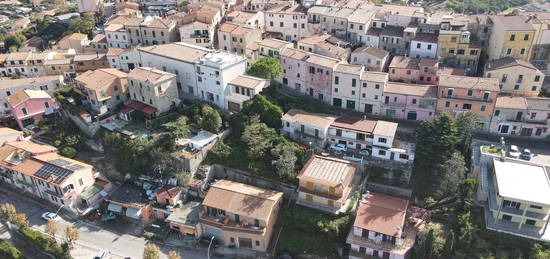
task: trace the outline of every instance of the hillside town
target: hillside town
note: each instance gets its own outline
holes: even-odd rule
[[[163,1],[43,0],[21,1],[0,1],[0,258],[145,258],[348,258],[423,259],[450,258],[550,258],[550,56],[550,7],[544,2],[515,3],[505,7],[478,8],[478,12],[450,1],[286,0]]]

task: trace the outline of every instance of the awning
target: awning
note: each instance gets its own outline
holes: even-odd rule
[[[119,205],[111,203],[110,202],[107,209],[110,211],[121,213],[122,211],[122,207]]]
[[[134,101],[129,104],[126,106],[133,109],[138,110],[146,114],[150,115],[155,114],[157,110],[156,108],[146,104],[142,103],[138,101]]]
[[[127,208],[126,212],[126,216],[136,219],[140,219],[141,210],[139,209],[131,208]]]

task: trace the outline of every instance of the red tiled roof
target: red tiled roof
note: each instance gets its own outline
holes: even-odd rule
[[[150,115],[154,114],[157,110],[156,108],[146,104],[142,103],[138,101],[134,101],[127,105],[129,107],[133,109],[138,110],[146,114]]]

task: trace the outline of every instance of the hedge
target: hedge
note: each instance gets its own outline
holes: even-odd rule
[[[11,259],[23,259],[24,257],[22,253],[10,243],[2,240],[1,242],[0,240],[0,258]]]
[[[68,246],[64,245],[59,246],[55,241],[55,240],[47,235],[35,230],[33,230],[27,227],[24,227],[19,230],[21,234],[35,245],[40,249],[45,252],[53,255],[59,259],[64,259],[71,258],[70,254],[68,250]]]

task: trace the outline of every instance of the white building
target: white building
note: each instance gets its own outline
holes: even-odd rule
[[[282,5],[269,10],[265,11],[265,23],[266,31],[269,32],[280,33],[281,38],[287,41],[297,41],[312,34],[307,29],[307,18],[306,9],[297,4],[290,4],[288,5]]]
[[[58,89],[64,87],[64,80],[63,76],[49,76],[29,78],[13,79],[0,79],[0,117],[11,116],[11,111],[7,102],[7,97],[19,91],[24,90],[43,90],[47,92],[51,96],[53,96],[53,92]]]
[[[130,38],[126,29],[125,29],[123,24],[118,24],[112,23],[114,24],[109,24],[105,29],[105,33],[107,41],[107,44],[109,48],[127,48],[131,47]]]
[[[140,57],[142,66],[153,67],[168,72],[172,73],[177,75],[177,87],[181,98],[185,97],[190,98],[200,98],[201,95],[197,88],[197,75],[196,65],[204,55],[214,51],[209,49],[204,48],[194,45],[183,43],[172,43],[168,44],[143,47],[137,49]]]
[[[244,102],[252,98],[257,94],[261,92],[264,88],[269,86],[269,80],[264,79],[246,75],[240,75],[230,81],[228,86],[230,93],[226,96],[227,104],[225,108],[231,111],[235,112],[239,112],[243,107]]]
[[[437,58],[438,37],[436,34],[422,33],[417,33],[413,39],[411,40],[410,47],[409,57],[414,58]]]
[[[216,104],[219,107],[227,109],[227,103],[226,96],[231,95],[231,89],[228,85],[230,81],[245,73],[247,65],[246,60],[243,56],[222,52],[212,52],[204,55],[199,58],[199,62],[196,64],[197,84],[197,92],[200,99]]]
[[[199,21],[195,21],[190,23],[180,26],[179,31],[181,41],[187,43],[196,45],[204,47],[212,47],[215,32],[216,24],[212,24],[204,23]]]
[[[309,144],[310,141],[313,146],[319,148],[323,148],[327,145],[328,130],[329,126],[336,118],[334,115],[311,113],[296,109],[292,109],[283,115],[282,119],[282,127],[281,134],[301,143]]]

